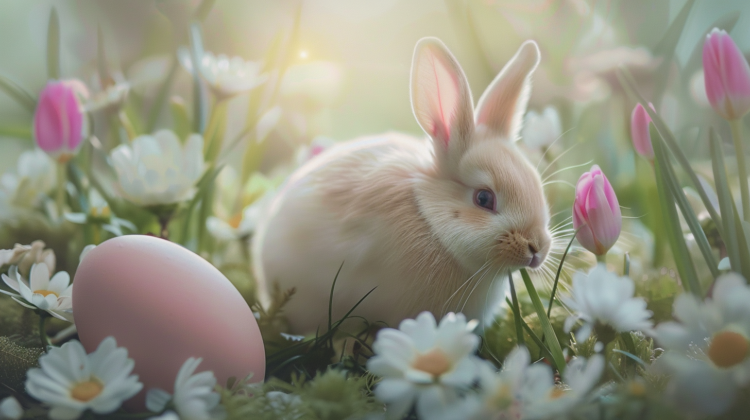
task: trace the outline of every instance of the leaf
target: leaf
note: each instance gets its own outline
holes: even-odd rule
[[[698,193],[711,218],[716,224],[720,236],[724,239],[724,230],[722,226],[721,218],[717,212],[712,202],[707,194],[703,184],[693,169],[689,161],[678,145],[673,134],[661,117],[648,105],[648,103],[636,88],[636,84],[629,72],[623,68],[619,68],[617,74],[618,78],[623,87],[633,99],[640,103],[650,116],[654,125],[665,142],[676,158],[678,162],[689,177],[695,189]]]
[[[525,345],[525,339],[524,341],[522,322],[519,304],[511,272],[510,274],[509,272],[508,277],[512,302],[510,305],[513,313],[516,332],[517,338],[517,343],[520,345]]]
[[[677,46],[695,0],[688,0],[668,28],[663,37],[654,49],[654,54],[662,56],[663,60],[655,71],[656,79],[655,85],[654,100],[655,106],[658,108],[661,103],[661,99],[668,83],[669,71],[675,52]]]
[[[4,91],[9,96],[14,99],[17,103],[27,109],[29,112],[34,113],[36,108],[37,102],[35,98],[27,91],[7,77],[0,75],[0,89]]]
[[[727,178],[722,147],[722,142],[719,136],[711,126],[709,132],[709,139],[715,185],[721,211],[723,216],[723,227],[726,234],[723,238],[732,269],[739,272],[741,267],[737,227],[733,216],[734,210],[733,200]]]
[[[664,168],[665,164],[663,154],[661,157],[654,162],[658,190],[668,234],[668,239],[673,252],[674,257],[677,270],[683,283],[683,288],[699,297],[700,291],[697,275],[679,223],[678,215],[675,206],[675,198],[670,189],[666,174]],[[652,142],[656,156],[660,156],[656,151],[662,147],[661,143],[657,142]],[[660,153],[664,153],[660,149]]]
[[[48,78],[54,80],[60,79],[60,28],[58,14],[54,5],[51,11],[48,25],[47,42],[47,62]]]
[[[170,106],[175,134],[182,140],[187,139],[191,131],[190,120],[185,103],[180,97],[173,97],[170,102]],[[148,124],[151,124],[150,120]]]
[[[202,37],[199,23],[195,22],[190,27],[191,56],[193,72],[193,132],[202,133],[205,131],[207,116],[207,93],[200,74],[200,67],[199,63],[203,56],[204,50],[203,51]]]
[[[663,147],[663,141],[657,130],[650,125],[652,143],[658,144],[658,147],[654,147],[655,155],[659,162],[665,176],[666,185],[681,211],[710,270],[715,280],[719,275],[718,264],[704,231],[685,195],[677,181],[665,149]],[[691,285],[691,289],[695,288],[699,289],[699,284]]]
[[[552,362],[562,375],[566,366],[565,358],[564,358],[560,344],[545,311],[544,307],[528,274],[525,269],[521,269],[520,272],[529,295],[540,322],[544,336],[547,337],[549,348],[552,358]]]
[[[147,132],[151,133],[155,129],[158,119],[166,101],[177,73],[179,66],[179,60],[175,54],[171,59],[169,70],[167,75],[160,85],[156,97],[152,106],[150,109],[147,124]]]

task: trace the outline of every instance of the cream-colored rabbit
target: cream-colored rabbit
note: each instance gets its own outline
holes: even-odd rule
[[[453,56],[439,39],[423,38],[416,46],[411,73],[411,98],[414,115],[430,139],[421,139],[391,132],[336,145],[295,171],[271,203],[253,240],[253,251],[261,302],[267,302],[271,283],[277,281],[283,289],[295,287],[298,292],[285,310],[294,333],[305,333],[327,328],[330,287],[339,267],[344,263],[333,294],[333,321],[338,319],[372,288],[377,287],[354,312],[372,322],[383,321],[392,326],[427,309],[439,317],[447,311],[462,311],[470,318],[479,318],[498,301],[492,290],[493,279],[521,267],[539,267],[548,253],[551,241],[547,227],[549,214],[538,173],[514,146],[530,92],[530,78],[541,57],[536,42],[526,41],[483,94],[475,111],[466,76]]]

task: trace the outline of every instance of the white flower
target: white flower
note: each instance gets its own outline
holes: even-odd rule
[[[380,331],[373,346],[375,356],[370,359],[367,365],[370,372],[383,378],[375,390],[376,397],[388,404],[388,418],[401,418],[412,406],[416,399],[417,409],[420,419],[430,419],[436,417],[451,402],[457,398],[457,391],[470,386],[476,377],[478,360],[473,354],[479,344],[479,338],[471,332],[476,322],[467,323],[464,315],[450,313],[444,317],[438,326],[432,314],[428,312],[422,312],[415,320],[409,319],[402,321],[398,329],[387,328]]]
[[[202,362],[202,358],[188,358],[180,369],[175,380],[173,396],[161,389],[149,389],[146,398],[146,405],[149,410],[155,412],[160,412],[166,408],[169,401],[182,420],[198,420],[223,419],[226,415],[224,408],[219,404],[220,400],[219,394],[213,391],[216,385],[216,379],[212,371],[204,371],[194,375],[197,366]]]
[[[50,272],[48,266],[43,263],[33,264],[30,273],[30,284],[20,275],[16,266],[10,266],[9,275],[3,274],[1,279],[12,289],[17,293],[0,290],[0,292],[10,295],[14,300],[23,306],[32,309],[38,309],[44,311],[57,318],[72,322],[72,287],[69,274],[65,272],[58,272],[50,280]]]
[[[575,315],[568,318],[565,323],[565,331],[569,332],[578,319],[583,320],[585,324],[577,331],[576,340],[580,342],[588,338],[595,327],[608,327],[616,333],[635,331],[649,332],[652,326],[650,319],[653,312],[646,309],[646,303],[644,299],[634,297],[634,283],[630,278],[618,276],[614,273],[608,272],[605,265],[600,263],[587,274],[580,272],[576,272],[573,279],[572,296],[561,296],[562,300]]]
[[[108,414],[118,409],[124,401],[132,397],[140,391],[142,387],[137,375],[131,375],[134,365],[133,360],[128,358],[127,349],[117,346],[114,338],[110,336],[104,339],[93,353],[87,355],[81,343],[75,340],[65,343],[59,348],[53,347],[39,359],[40,368],[32,368],[27,372],[26,390],[33,397],[52,406],[48,416],[54,420],[77,419],[88,409],[97,414]]]
[[[473,420],[486,420],[517,419],[521,417],[521,405],[520,394],[526,370],[529,366],[530,356],[526,347],[521,346],[515,348],[505,359],[502,371],[498,373],[493,365],[488,362],[481,362],[478,372],[480,392],[477,396],[470,396],[447,410],[443,418],[449,419],[462,418]]]
[[[20,419],[23,415],[23,408],[15,398],[11,396],[12,397],[7,397],[0,401],[0,419],[5,419],[16,420]]]
[[[204,165],[202,152],[204,139],[198,134],[189,135],[183,147],[174,132],[167,130],[161,130],[151,135],[143,135],[136,138],[129,144],[120,145],[111,152],[111,160],[118,177],[119,190],[122,196],[137,205],[148,206],[177,203],[191,198],[194,193],[194,185],[203,173]]]
[[[526,115],[522,131],[522,138],[524,143],[530,148],[535,149],[550,145],[562,135],[562,129],[559,115],[556,109],[551,106],[547,106],[540,114],[533,110],[529,111]]]
[[[111,214],[111,210],[108,204],[97,190],[93,189],[89,192],[88,209],[88,213],[65,213],[64,218],[74,224],[84,224],[91,223],[100,224],[103,230],[111,233],[116,236],[123,236],[122,228],[126,228],[133,232],[136,232],[136,227],[132,222],[115,216]]]
[[[262,212],[272,196],[272,192],[274,188],[274,183],[261,174],[253,174],[244,186],[240,185],[240,179],[233,167],[227,166],[220,173],[217,179],[218,190],[214,202],[214,215],[207,218],[206,225],[208,231],[217,239],[224,241],[239,239],[250,235],[254,232]],[[240,211],[234,210],[238,206],[242,206]]]
[[[577,358],[570,362],[564,372],[562,378],[566,388],[556,385],[553,373],[550,367],[544,364],[534,364],[524,371],[524,383],[521,392],[523,418],[531,420],[536,419],[563,419],[575,407],[581,403],[584,398],[594,387],[600,379],[604,369],[605,361],[602,355],[597,354],[591,357],[588,361],[584,358]]]
[[[260,74],[262,67],[262,62],[247,61],[237,56],[230,58],[223,54],[216,56],[209,52],[203,52],[198,64],[200,75],[219,97],[230,97],[240,93],[248,91],[258,86],[266,81],[268,75]],[[193,62],[190,52],[185,48],[179,48],[178,53],[181,63],[189,72],[193,74]]]
[[[173,411],[166,411],[165,413],[161,415],[148,418],[148,420],[180,420],[180,417]]]
[[[701,301],[692,294],[683,294],[677,297],[674,303],[674,317],[680,322],[667,322],[657,325],[655,332],[658,343],[666,349],[665,354],[660,358],[673,377],[666,391],[679,405],[687,410],[713,415],[721,414],[729,408],[737,397],[740,389],[747,389],[750,382],[750,287],[742,277],[734,272],[719,277],[714,285],[712,298]]]
[[[0,178],[0,203],[10,207],[27,208],[34,207],[40,204],[46,193],[50,191],[55,185],[56,179],[56,172],[55,163],[42,149],[35,149],[22,152],[18,158],[16,173],[5,173]]]
[[[32,265],[38,263],[43,263],[47,265],[50,272],[54,272],[56,265],[56,257],[52,249],[45,249],[45,244],[42,240],[37,240],[28,245],[15,244],[14,249],[4,250],[0,250],[0,266],[6,265],[14,265],[18,266],[18,270],[22,275],[27,276]]]

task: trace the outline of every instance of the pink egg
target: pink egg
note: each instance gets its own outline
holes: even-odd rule
[[[188,357],[204,358],[197,371],[213,370],[219,385],[225,385],[230,377],[243,378],[252,372],[254,381],[262,382],[265,372],[265,354],[262,338],[254,315],[238,291],[222,273],[198,255],[174,243],[153,236],[129,235],[107,240],[88,253],[76,272],[73,291],[74,317],[80,339],[87,352],[92,352],[105,337],[114,336],[118,345],[127,348],[129,357],[135,360],[134,372],[144,385],[143,391],[125,404],[127,408],[139,410],[145,409],[145,392],[152,388],[160,388],[172,393],[177,372]]]

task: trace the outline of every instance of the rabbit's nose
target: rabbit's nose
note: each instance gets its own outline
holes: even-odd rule
[[[538,250],[533,244],[528,244],[528,248],[531,254],[531,258],[528,264],[531,268],[536,268],[540,266],[542,261],[542,257]]]

